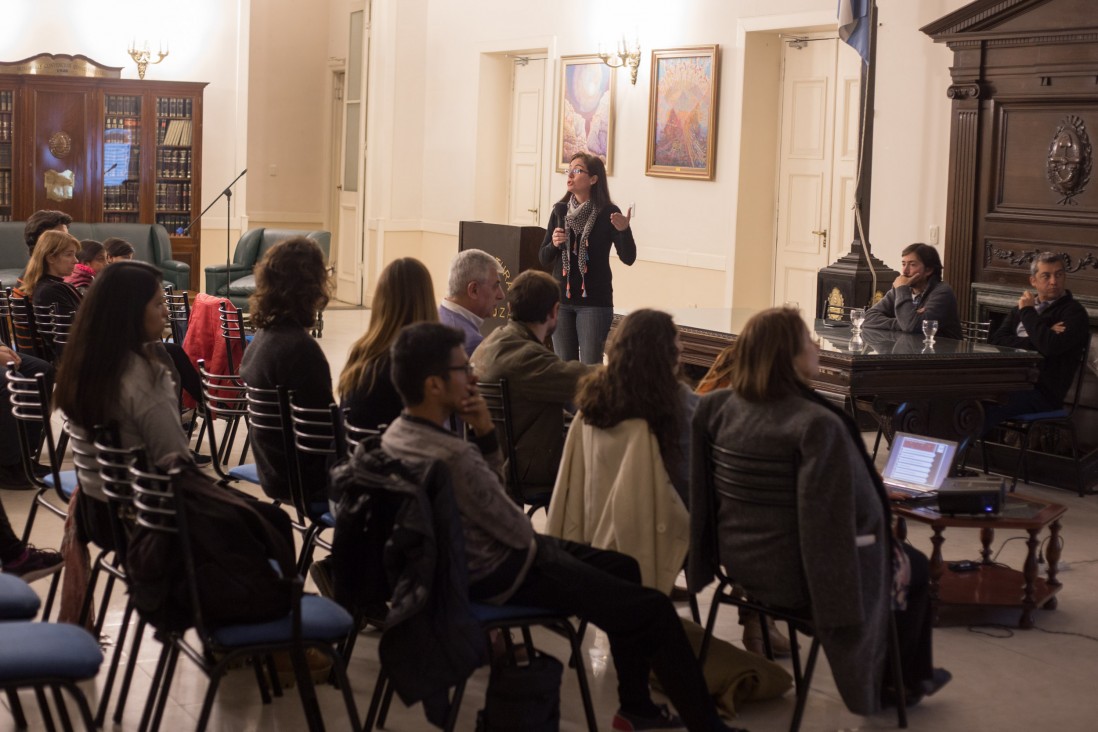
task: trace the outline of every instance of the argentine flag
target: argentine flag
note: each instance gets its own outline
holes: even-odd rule
[[[840,38],[856,50],[862,58],[864,63],[869,64],[869,37],[870,11],[872,0],[839,0],[837,13],[838,19],[838,33]]]

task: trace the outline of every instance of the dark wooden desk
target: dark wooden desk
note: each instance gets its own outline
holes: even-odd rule
[[[1040,355],[1033,352],[938,338],[933,348],[925,345],[921,336],[864,329],[860,337],[854,337],[849,327],[831,328],[818,319],[813,326],[821,345],[819,378],[812,382],[812,387],[845,403],[853,414],[855,400],[864,400],[896,430],[961,441],[978,433],[983,423],[983,401],[1000,401],[1009,393],[1030,388],[1037,378]],[[750,310],[672,310],[681,335],[684,362],[688,366],[707,368],[751,315]],[[906,404],[901,414],[893,419],[899,404]]]
[[[893,511],[897,518],[897,536],[902,540],[906,538],[905,518],[928,524],[933,530],[930,564],[930,589],[936,623],[941,605],[960,605],[986,607],[1016,607],[1022,609],[1018,627],[1025,629],[1034,627],[1033,612],[1036,608],[1056,609],[1057,601],[1056,594],[1063,584],[1057,579],[1057,564],[1061,556],[1060,519],[1067,510],[1065,506],[1017,494],[1010,494],[1001,516],[949,516],[940,514],[934,507],[893,504]],[[979,529],[981,546],[979,568],[973,571],[957,572],[947,569],[943,556],[944,531],[948,527]],[[993,562],[991,547],[996,529],[1024,531],[1028,533],[1027,554],[1021,571]],[[1046,526],[1050,529],[1046,553],[1047,565],[1047,580],[1038,576],[1037,551],[1040,533]]]

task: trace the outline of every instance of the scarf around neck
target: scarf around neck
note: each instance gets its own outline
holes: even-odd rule
[[[588,268],[588,242],[589,236],[600,211],[590,198],[580,205],[574,195],[568,200],[568,208],[565,218],[565,227],[575,235],[576,249],[573,253],[571,246],[565,246],[562,264],[562,271],[566,284],[566,298],[571,298],[569,274],[571,270],[571,256],[575,254],[578,261],[578,266],[581,277],[581,296],[586,298],[585,275]]]

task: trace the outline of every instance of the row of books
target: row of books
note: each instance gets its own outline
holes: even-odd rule
[[[10,222],[13,220],[11,215],[9,214],[0,214],[0,222]]]
[[[12,142],[12,120],[10,115],[4,115],[0,114],[0,143],[8,143]]]
[[[136,143],[140,138],[140,120],[134,118],[112,117],[106,117],[105,122],[104,140],[107,142]]]
[[[12,165],[12,147],[9,145],[0,146],[0,168],[10,168]]]
[[[9,170],[0,170],[0,207],[12,205],[12,172]]]
[[[158,178],[190,179],[192,175],[192,151],[188,149],[157,149],[157,160],[156,173]]]
[[[166,228],[171,235],[182,235],[182,232],[190,222],[189,217],[167,214],[156,214],[156,222]]]
[[[136,211],[131,213],[105,213],[103,217],[104,222],[109,223],[138,223],[138,217],[139,215]]]
[[[191,207],[191,183],[157,183],[156,188],[156,197],[155,202],[157,210],[166,211],[189,211]]]
[[[13,92],[9,91],[4,92],[0,92],[0,112],[13,112]]]
[[[191,120],[179,119],[160,119],[158,123],[158,131],[157,144],[169,146],[190,146],[192,137]]]
[[[139,192],[140,184],[136,181],[125,183],[120,185],[108,186],[104,187],[104,198],[103,205],[104,211],[129,211],[139,209]]]
[[[168,116],[175,117],[193,117],[193,99],[189,98],[157,98],[157,116],[162,117]]]
[[[108,115],[132,115],[139,116],[141,113],[141,97],[137,96],[111,96],[107,95],[105,99],[105,113]]]

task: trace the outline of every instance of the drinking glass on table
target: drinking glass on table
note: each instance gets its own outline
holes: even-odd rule
[[[865,317],[865,308],[853,308],[850,312],[850,319],[852,326],[852,333],[857,334],[861,332]]]
[[[924,319],[922,322],[922,328],[926,343],[934,343],[935,337],[938,330],[938,320],[928,320]]]

